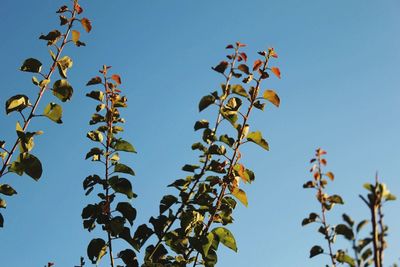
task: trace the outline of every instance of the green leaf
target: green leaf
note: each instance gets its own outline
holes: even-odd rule
[[[129,180],[128,180],[124,178],[119,178],[116,176],[114,176],[109,179],[109,183],[113,190],[116,192],[124,194],[130,199],[134,198],[137,196],[132,190],[132,186]]]
[[[63,102],[65,102],[68,100],[70,100],[73,94],[73,89],[71,85],[69,84],[67,80],[62,79],[57,81],[53,84],[53,94]]]
[[[85,159],[87,159],[93,156],[101,157],[100,156],[101,154],[102,156],[104,152],[105,151],[99,148],[92,148],[86,155]]]
[[[336,226],[335,229],[336,234],[341,235],[342,235],[348,240],[354,240],[354,234],[351,228],[350,228],[344,224],[340,224]]]
[[[57,63],[58,70],[61,77],[65,79],[67,78],[67,70],[73,66],[73,62],[70,57],[66,56],[64,56],[64,57],[58,60]]]
[[[37,159],[34,155],[27,153],[21,153],[20,156],[20,161],[23,166],[24,170],[25,173],[35,180],[39,180],[42,174],[42,165],[38,158]]]
[[[21,71],[29,72],[38,73],[41,71],[42,63],[38,60],[33,58],[29,58],[25,60],[20,68]]]
[[[103,101],[104,97],[104,93],[101,91],[91,91],[91,92],[86,94],[86,96],[92,98],[101,102]]]
[[[102,83],[102,79],[98,76],[91,78],[86,85],[88,86],[93,85],[100,84]]]
[[[200,129],[207,128],[209,128],[209,122],[206,120],[199,120],[201,121],[196,121],[195,125],[194,126],[194,130],[196,131]]]
[[[363,227],[367,224],[368,224],[369,221],[368,220],[364,220],[359,223],[358,224],[356,228],[357,233],[359,233]]]
[[[119,163],[117,163],[114,168],[114,172],[124,173],[129,174],[134,176],[135,174],[135,173],[129,166]]]
[[[205,257],[209,256],[208,255],[209,250],[213,243],[215,235],[211,232],[206,235],[208,236],[203,237],[202,244],[202,252]]]
[[[43,115],[47,117],[51,120],[59,124],[63,123],[62,122],[61,118],[62,116],[62,107],[59,105],[54,103],[50,103],[45,107],[44,112],[44,114]]]
[[[103,136],[101,132],[96,130],[94,131],[90,131],[87,133],[87,137],[91,140],[97,142],[102,142],[104,137]]]
[[[197,165],[191,165],[187,164],[183,166],[182,169],[184,171],[191,172],[193,172],[197,169],[201,167]]]
[[[124,263],[127,267],[130,267],[139,266],[137,259],[136,253],[132,250],[130,249],[126,249],[122,251],[121,250],[118,254],[118,257],[121,258]]]
[[[40,39],[48,41],[47,44],[49,46],[54,44],[58,41],[61,36],[61,32],[60,32],[57,30],[53,30],[46,35],[42,35],[38,38]]]
[[[214,103],[216,99],[215,98],[213,95],[207,95],[205,96],[200,100],[199,105],[199,112],[200,112],[205,109],[209,106]]]
[[[165,195],[160,202],[159,211],[160,209],[160,215],[162,214],[172,206],[173,204],[177,203],[178,200],[175,196],[171,195]]]
[[[130,203],[126,202],[119,202],[117,205],[116,210],[118,211],[127,219],[131,226],[133,225],[133,221],[135,220],[136,216],[137,213],[135,208],[132,207]]]
[[[97,238],[91,240],[87,248],[87,253],[88,257],[91,261],[94,264],[98,264],[100,260],[106,253],[107,247],[106,243],[103,239],[99,238]]]
[[[137,153],[134,147],[128,142],[122,139],[119,139],[115,141],[115,144],[113,144],[113,148],[117,151],[123,151],[128,152]]]
[[[308,224],[316,221],[317,219],[318,217],[319,219],[319,215],[315,213],[310,213],[308,218],[304,218],[302,222],[302,226],[304,226]]]
[[[32,78],[32,83],[37,86],[39,85],[39,81],[34,75]]]
[[[248,205],[248,201],[246,193],[241,189],[237,188],[233,188],[231,192],[233,196],[235,196],[241,203],[247,207]]]
[[[11,196],[15,194],[17,194],[17,193],[10,185],[6,184],[0,184],[0,193],[4,195]],[[0,201],[2,201],[1,198]]]
[[[387,193],[384,197],[386,201],[393,201],[397,199],[396,196],[390,193],[388,195]]]
[[[345,251],[339,250],[336,255],[336,258],[339,263],[347,263],[349,266],[354,267],[355,267],[355,260],[344,252]]]
[[[232,92],[236,94],[247,98],[248,96],[249,98],[247,91],[243,88],[244,87],[238,84],[235,85],[231,85],[231,88]]]
[[[269,150],[269,146],[266,140],[265,139],[264,140],[260,131],[255,131],[257,132],[252,132],[247,135],[247,140],[251,142],[253,142],[257,144],[263,148],[268,151]]]
[[[354,223],[354,222],[350,216],[344,213],[342,216],[343,220],[351,227],[353,227]]]
[[[309,257],[311,258],[315,256],[323,253],[325,251],[319,246],[316,245],[312,247],[310,251],[310,255]]]
[[[21,111],[32,104],[29,102],[29,98],[25,95],[22,95],[21,94],[13,96],[7,100],[5,105],[6,113],[7,114],[8,114],[14,111]]]
[[[227,229],[223,227],[217,227],[211,231],[218,240],[220,242],[226,246],[227,247],[237,252],[237,247],[235,239],[232,233]]]
[[[11,163],[11,164],[8,169],[10,173],[11,172],[18,174],[16,175],[22,176],[24,171],[24,167],[20,161],[19,160],[19,159],[15,161]]]
[[[225,135],[221,135],[219,138],[219,142],[220,141],[226,144],[230,147],[232,147],[235,141],[234,138],[229,137],[227,134],[223,134]]]
[[[273,104],[277,107],[279,107],[280,103],[280,99],[278,95],[277,95],[275,91],[271,90],[265,90],[263,94],[263,98],[267,100]]]
[[[329,196],[328,199],[329,202],[337,204],[344,204],[343,200],[342,200],[341,196],[337,195],[331,195],[333,196]]]

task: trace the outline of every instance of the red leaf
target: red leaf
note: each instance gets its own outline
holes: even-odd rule
[[[276,67],[271,67],[271,70],[280,80],[281,76],[280,69]]]
[[[239,42],[236,42],[237,47],[245,47],[246,45],[247,44],[243,44]]]
[[[226,49],[233,49],[234,48],[232,44],[230,44],[226,46]]]
[[[259,69],[262,65],[263,62],[259,59],[258,59],[254,62],[253,67],[253,71],[255,71]]]
[[[121,83],[121,79],[119,75],[115,74],[114,73],[111,77],[112,81],[113,79],[119,86]]]
[[[242,52],[241,54],[240,52],[240,55],[245,62],[247,61],[247,57],[246,53]]]
[[[63,13],[67,11],[68,9],[68,7],[64,5],[65,6],[61,6],[56,12],[57,13]]]
[[[83,10],[79,4],[77,3],[76,3],[74,8],[78,14],[80,14],[84,11]]]

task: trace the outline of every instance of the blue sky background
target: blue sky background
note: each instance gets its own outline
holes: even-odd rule
[[[4,214],[6,227],[0,231],[1,267],[42,266],[50,260],[61,266],[73,266],[86,251],[88,241],[97,235],[83,230],[80,214],[83,207],[95,199],[84,196],[82,185],[83,178],[96,171],[96,165],[84,161],[84,156],[92,145],[85,135],[90,128],[88,122],[96,103],[83,96],[90,90],[84,86],[103,64],[113,65],[113,71],[121,75],[130,106],[123,114],[127,121],[124,137],[134,143],[139,154],[123,156],[123,161],[131,163],[138,175],[132,180],[139,198],[133,201],[139,212],[136,226],[157,214],[159,199],[170,190],[165,185],[185,175],[180,169],[186,163],[196,162],[196,155],[189,147],[201,137],[193,131],[193,122],[206,117],[211,119],[210,113],[198,114],[197,103],[202,96],[218,88],[222,78],[210,68],[224,58],[226,44],[238,41],[248,44],[246,51],[252,61],[259,50],[274,47],[280,57],[275,63],[282,71],[282,80],[270,79],[265,86],[276,90],[281,98],[281,107],[277,109],[271,107],[253,117],[252,125],[263,132],[270,144],[271,152],[249,145],[243,152],[244,162],[256,172],[256,182],[246,188],[249,199],[249,208],[239,206],[235,212],[236,221],[230,228],[236,237],[239,249],[238,254],[220,247],[219,266],[317,267],[329,262],[324,256],[308,260],[309,248],[315,244],[326,245],[314,226],[302,228],[300,222],[309,212],[319,210],[312,191],[302,190],[302,183],[308,179],[308,162],[319,145],[328,151],[328,167],[336,174],[336,180],[329,188],[329,192],[342,194],[346,206],[335,208],[328,218],[332,224],[339,223],[341,214],[348,211],[357,221],[369,217],[368,211],[359,198],[363,183],[372,181],[377,170],[393,192],[400,196],[399,164],[400,160],[400,90],[400,49],[400,4],[397,0],[377,1],[368,0],[248,1],[185,1],[179,0],[126,1],[82,1],[82,5],[93,24],[93,31],[80,37],[88,46],[80,49],[70,46],[65,53],[73,58],[74,66],[69,72],[70,82],[74,85],[75,93],[72,101],[64,105],[64,124],[60,126],[44,119],[34,120],[29,130],[44,130],[45,134],[37,138],[33,153],[39,157],[45,167],[43,177],[38,183],[27,177],[7,175],[1,183],[11,183],[19,194],[7,199],[8,207]],[[48,64],[49,58],[45,43],[37,39],[39,35],[55,28],[59,23],[54,11],[65,2],[57,0],[19,1],[3,0],[0,10],[1,104],[14,94],[23,93],[33,97],[36,93],[29,74],[17,71],[24,59],[34,57]],[[400,258],[400,201],[387,204],[385,220],[390,227],[389,246],[385,254],[385,267]],[[6,116],[2,108],[0,136],[11,143],[15,140],[14,129],[16,114]],[[50,101],[58,101],[49,94],[42,102],[43,106]]]

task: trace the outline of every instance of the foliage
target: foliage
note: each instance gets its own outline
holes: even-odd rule
[[[321,211],[319,214],[313,212],[307,217],[303,219],[302,226],[314,223],[320,224],[318,232],[322,234],[327,241],[328,249],[328,253],[324,253],[324,249],[318,245],[313,246],[310,251],[310,258],[320,254],[328,254],[333,267],[340,263],[353,267],[366,267],[374,264],[375,267],[383,267],[383,251],[387,246],[386,239],[388,228],[383,222],[383,205],[385,202],[395,200],[395,196],[389,192],[386,185],[378,182],[378,177],[376,174],[376,180],[374,185],[366,183],[363,187],[369,191],[367,198],[361,195],[360,197],[370,209],[371,215],[371,220],[363,220],[357,223],[347,214],[342,215],[343,223],[335,226],[329,225],[326,216],[328,211],[332,209],[335,204],[344,204],[341,196],[337,195],[328,195],[324,191],[329,180],[334,181],[335,175],[331,172],[323,172],[322,167],[326,165],[327,161],[323,156],[327,152],[319,148],[316,151],[315,158],[311,159],[312,166],[310,170],[313,175],[313,179],[304,183],[303,188],[314,188],[317,192],[317,199],[321,207]],[[342,236],[351,243],[351,247],[354,253],[354,257],[350,256],[345,249],[339,249],[335,252],[332,247],[338,235]],[[370,223],[372,230],[369,236],[361,238],[359,236],[363,228]]]
[[[217,252],[219,243],[237,252],[237,246],[234,236],[225,226],[233,222],[233,213],[238,201],[247,207],[248,203],[246,194],[240,183],[252,183],[256,177],[253,172],[242,164],[240,148],[248,142],[254,143],[269,151],[268,143],[259,131],[250,131],[249,119],[255,109],[263,110],[269,100],[273,105],[279,106],[280,102],[278,95],[272,90],[262,91],[262,83],[272,73],[280,77],[279,69],[275,67],[269,67],[270,59],[278,57],[273,48],[257,53],[262,57],[256,60],[251,69],[247,64],[247,54],[241,51],[245,44],[238,43],[225,47],[231,52],[227,55],[228,61],[222,61],[212,69],[224,77],[224,82],[221,86],[221,92],[213,92],[203,97],[199,103],[199,112],[214,106],[217,112],[214,121],[203,119],[196,122],[194,126],[195,131],[202,130],[201,140],[192,145],[192,149],[200,152],[199,164],[185,164],[181,170],[191,173],[185,178],[176,180],[169,186],[178,190],[178,195],[165,195],[160,202],[160,211],[158,216],[149,218],[150,226],[143,225],[138,228],[141,247],[151,235],[155,235],[157,242],[153,245],[148,245],[145,252],[144,266],[185,266],[189,264],[195,265],[214,266],[217,262]],[[227,128],[227,132],[223,133],[223,127]],[[235,79],[240,81],[234,83]]]
[[[92,239],[89,244],[87,250],[87,254],[89,259],[93,264],[97,264],[108,251],[110,260],[110,265],[115,267],[112,244],[114,239],[121,239],[126,241],[132,248],[136,247],[130,233],[130,229],[136,217],[136,209],[132,206],[130,202],[121,202],[115,203],[119,195],[124,195],[130,200],[137,196],[133,191],[131,182],[127,179],[119,176],[122,175],[135,175],[134,171],[127,165],[120,162],[120,152],[127,152],[136,153],[134,147],[127,141],[121,138],[117,138],[117,135],[125,129],[120,125],[126,121],[120,116],[120,108],[127,108],[127,98],[121,95],[121,90],[119,87],[121,83],[121,79],[119,75],[115,74],[108,76],[109,66],[104,65],[100,72],[103,77],[94,77],[86,84],[89,86],[102,86],[103,89],[89,92],[87,96],[97,101],[96,111],[93,115],[89,123],[91,125],[100,125],[96,129],[87,133],[87,137],[98,145],[92,148],[86,155],[86,159],[90,159],[94,162],[104,165],[104,173],[100,175],[94,174],[85,178],[82,185],[88,196],[96,187],[101,191],[96,195],[100,198],[97,203],[88,205],[82,210],[83,225],[90,233],[97,225],[101,225],[107,236],[106,240],[99,238]],[[118,257],[128,266],[137,266],[136,254],[133,249],[128,248],[119,252]]]
[[[83,12],[83,8],[79,5],[78,0],[74,0],[71,7],[63,6],[59,8],[56,12],[59,16],[62,32],[56,29],[51,31],[45,35],[40,35],[39,39],[46,41],[52,61],[47,71],[44,73],[42,63],[37,59],[33,58],[29,58],[24,61],[19,69],[22,71],[36,74],[32,78],[32,82],[38,91],[38,96],[32,101],[26,94],[19,94],[12,96],[6,101],[5,108],[6,114],[15,113],[19,113],[21,121],[17,121],[16,126],[17,139],[11,146],[7,147],[5,141],[0,141],[0,155],[2,162],[0,173],[0,179],[4,177],[6,174],[13,173],[20,175],[26,174],[37,181],[42,177],[42,162],[35,156],[31,152],[34,146],[34,137],[42,134],[43,132],[38,130],[32,132],[28,132],[28,127],[34,117],[46,117],[60,125],[62,122],[62,106],[54,102],[48,103],[44,108],[43,112],[38,111],[43,95],[48,91],[52,91],[55,96],[63,102],[70,100],[73,93],[73,88],[69,83],[67,79],[67,73],[74,63],[69,56],[61,56],[67,44],[73,42],[77,47],[86,45],[79,40],[80,32],[73,29],[76,22],[80,22],[84,29],[89,32],[91,28],[90,20],[86,18],[78,19],[79,15]],[[0,194],[10,196],[18,193],[9,184],[0,184]],[[60,77],[50,88],[52,75],[57,69]],[[0,208],[6,208],[6,201],[0,198]],[[3,227],[4,219],[0,212],[0,227]],[[12,160],[15,153],[17,153],[16,159]]]

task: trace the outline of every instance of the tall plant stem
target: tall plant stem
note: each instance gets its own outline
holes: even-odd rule
[[[329,236],[328,227],[326,216],[326,209],[321,201],[321,208],[322,222],[324,229],[324,234],[328,244],[329,254],[332,264],[333,267],[336,267],[336,263],[335,258],[333,254],[332,243],[331,237]],[[323,186],[321,180],[322,175],[320,154],[319,156],[318,154],[318,164],[319,178],[320,176],[318,187],[318,193],[319,199],[323,199],[323,192],[322,190]]]
[[[243,119],[242,125],[238,134],[238,137],[236,141],[236,146],[230,159],[230,165],[226,176],[227,178],[223,183],[219,194],[217,199],[216,206],[214,212],[210,216],[208,221],[204,229],[202,230],[201,235],[207,233],[211,226],[214,220],[215,215],[219,210],[224,196],[227,188],[232,181],[230,180],[231,174],[232,176],[233,169],[238,160],[237,155],[238,157],[239,149],[242,143],[242,139],[244,138],[243,133],[244,129],[246,125],[253,107],[258,95],[262,78],[260,77],[256,82],[256,86],[251,99],[249,107]],[[268,66],[269,54],[268,54],[262,68],[262,72],[265,72]],[[197,261],[199,256],[199,252],[197,252],[193,267],[197,265]],[[185,257],[188,258],[193,251],[192,248]]]
[[[58,59],[59,59],[65,46],[68,42],[68,37],[71,31],[75,17],[77,12],[74,7],[72,13],[71,18],[68,23],[67,31],[63,36],[62,44],[57,50],[57,52],[49,71],[44,77],[46,79],[50,79],[56,68]],[[32,119],[35,115],[35,112],[42,98],[45,91],[47,91],[47,85],[42,87],[28,116],[24,123],[22,128],[24,132],[25,132],[29,125]],[[12,148],[7,155],[7,156],[0,171],[0,178],[2,178],[5,173],[7,166],[9,165],[14,153],[20,142],[19,137],[15,142]]]
[[[109,187],[108,183],[109,179],[110,149],[112,138],[113,115],[114,109],[113,105],[109,98],[110,98],[108,84],[106,74],[107,76],[106,68],[104,68],[103,76],[104,81],[104,85],[106,100],[106,104],[107,116],[106,114],[107,122],[107,128],[108,128],[107,132],[106,149],[105,170],[106,192],[106,206],[105,208],[107,212],[107,217],[110,218],[111,214]],[[110,267],[114,267],[114,262],[112,248],[112,240],[111,235],[109,230],[107,230],[108,244],[110,263]]]

